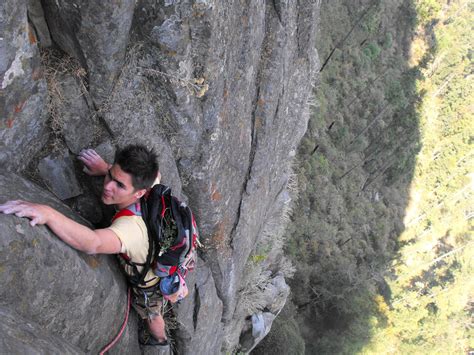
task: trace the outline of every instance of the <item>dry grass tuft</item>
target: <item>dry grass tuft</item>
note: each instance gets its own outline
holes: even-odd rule
[[[206,83],[204,78],[200,78],[186,79],[184,73],[175,73],[171,74],[165,73],[156,69],[144,68],[140,68],[144,74],[162,79],[166,79],[174,85],[182,87],[187,90],[189,95],[195,96],[199,98],[203,97],[209,89],[209,85]]]
[[[48,93],[47,107],[49,114],[48,125],[51,131],[53,138],[53,148],[58,147],[59,142],[62,138],[62,131],[63,125],[62,114],[67,108],[67,100],[64,96],[61,86],[62,77],[66,74],[70,74],[77,79],[81,83],[81,87],[83,94],[87,91],[85,83],[86,72],[74,58],[60,51],[52,49],[43,49],[41,53],[41,60],[44,71],[44,75],[47,83]]]

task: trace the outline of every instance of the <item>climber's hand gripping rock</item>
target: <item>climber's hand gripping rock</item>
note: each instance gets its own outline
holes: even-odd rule
[[[78,154],[78,159],[83,162],[85,166],[84,165],[83,171],[87,174],[91,176],[102,176],[106,175],[108,170],[110,169],[111,165],[104,161],[104,160],[95,150],[91,149],[84,149]]]

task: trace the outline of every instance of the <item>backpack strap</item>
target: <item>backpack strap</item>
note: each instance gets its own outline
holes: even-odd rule
[[[149,211],[149,207],[147,203],[145,198],[140,199],[141,214],[142,218],[145,224],[147,230],[148,242],[148,251],[145,263],[142,270],[142,274],[139,281],[139,284],[146,283],[144,279],[146,274],[147,274],[151,267],[152,261],[156,252],[157,246],[151,230],[151,226],[148,222]],[[147,193],[147,198],[149,195]]]
[[[121,217],[126,216],[142,216],[141,207],[140,203],[136,202],[138,203],[133,204],[122,209],[115,214],[112,219],[112,222]]]
[[[131,261],[130,257],[126,254],[120,252],[119,256],[122,260],[125,263],[131,267],[133,275],[128,275],[128,279],[130,283],[134,286],[148,283],[144,279],[150,268],[150,266],[147,267],[148,263],[148,256],[145,263],[136,263]],[[143,207],[141,201],[140,201],[125,208],[117,212],[112,219],[112,222],[119,218],[127,216],[143,216]],[[138,266],[144,267],[143,268],[141,273],[138,269]],[[150,236],[148,232],[149,242],[149,246],[150,246]],[[149,250],[148,254],[150,254],[150,247]]]

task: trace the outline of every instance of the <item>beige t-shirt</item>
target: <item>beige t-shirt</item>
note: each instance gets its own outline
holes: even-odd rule
[[[145,263],[148,252],[148,236],[146,226],[141,216],[137,216],[122,216],[114,220],[109,228],[117,235],[121,242],[121,253],[125,254],[133,263]],[[145,277],[146,285],[139,285],[143,287],[149,287],[155,285],[159,279],[150,269]],[[132,275],[131,266],[124,264],[125,271],[128,275]],[[138,266],[138,270],[141,271],[142,267]]]

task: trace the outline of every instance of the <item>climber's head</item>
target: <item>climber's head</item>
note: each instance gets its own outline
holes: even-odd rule
[[[105,178],[103,187],[102,200],[105,204],[109,205],[114,204],[120,208],[124,208],[140,199],[153,184],[158,175],[158,165],[156,155],[154,152],[141,145],[130,145],[117,151],[113,165],[109,170]]]

